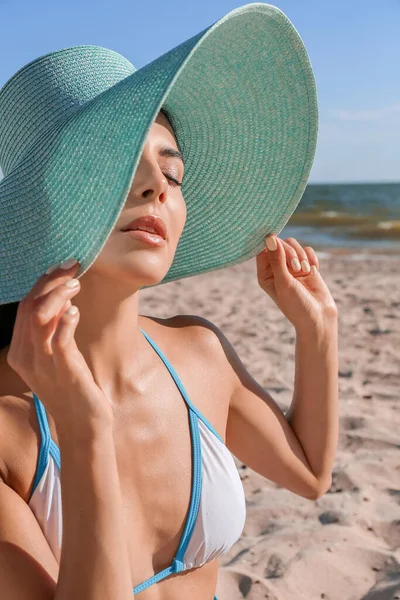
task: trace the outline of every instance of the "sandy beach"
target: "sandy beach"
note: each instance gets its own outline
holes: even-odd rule
[[[320,268],[336,300],[340,313],[340,436],[331,490],[317,501],[306,500],[263,478],[235,459],[244,485],[247,503],[247,521],[241,538],[221,560],[217,592],[219,600],[318,600],[400,600],[400,414],[398,397],[400,386],[400,255],[365,254],[357,253],[320,253]],[[268,389],[284,411],[291,402],[294,368],[294,329],[257,284],[255,258],[243,264],[142,291],[140,313],[163,317],[179,313],[201,315],[211,320],[222,329],[255,379]]]

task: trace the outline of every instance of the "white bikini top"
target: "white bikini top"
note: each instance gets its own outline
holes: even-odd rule
[[[175,558],[167,569],[153,575],[132,590],[136,594],[171,574],[198,567],[227,552],[240,537],[245,523],[246,511],[244,491],[233,457],[219,435],[213,427],[191,402],[176,372],[165,356],[152,339],[141,329],[143,334],[164,362],[188,406],[192,449],[192,465],[193,473],[190,506],[188,516]],[[51,438],[45,407],[34,393],[33,395],[41,436],[41,442],[35,479],[31,496],[28,502],[58,562],[60,558],[62,537],[62,510],[60,472],[61,465],[59,448]]]

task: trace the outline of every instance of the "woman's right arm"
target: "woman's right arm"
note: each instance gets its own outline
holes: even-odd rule
[[[59,569],[48,544],[30,508],[19,495],[4,482],[0,481],[0,595],[3,600],[129,600],[134,597],[123,525],[121,497],[111,423],[98,424],[98,426],[82,427],[64,431],[58,427],[57,432],[62,459],[61,478],[63,526],[62,548]]]
[[[0,580],[1,598],[6,600],[132,600],[133,594],[128,549],[123,524],[123,509],[113,436],[113,411],[108,398],[97,385],[89,368],[74,339],[74,335],[79,319],[79,310],[74,314],[67,313],[72,298],[81,288],[70,288],[65,285],[76,272],[78,264],[65,270],[61,268],[41,277],[19,304],[7,361],[39,398],[55,421],[61,456],[61,477],[63,533],[59,571],[56,585],[43,561],[50,564],[43,537],[25,503],[3,483],[0,498]],[[26,523],[26,527],[20,527],[20,521]]]

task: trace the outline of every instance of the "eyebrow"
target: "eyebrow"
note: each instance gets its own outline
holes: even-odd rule
[[[181,160],[184,165],[184,161],[183,156],[181,152],[171,147],[164,147],[159,151],[159,155],[163,157],[177,158]]]

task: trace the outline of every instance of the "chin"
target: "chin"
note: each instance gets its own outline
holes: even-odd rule
[[[141,273],[135,273],[135,277],[140,283],[140,287],[147,287],[155,285],[159,283],[163,280],[166,275],[168,271],[162,270],[163,271],[157,270],[152,271],[150,268],[146,273],[141,269]]]
[[[172,262],[165,256],[156,255],[156,253],[150,255],[146,255],[140,252],[140,256],[135,256],[135,257],[131,264],[132,272],[134,275],[135,280],[139,281],[141,286],[151,286],[160,283],[164,278],[170,269]]]
[[[150,287],[156,285],[161,282],[164,277],[165,276],[158,278],[153,277],[155,278],[148,277],[146,278],[139,278],[140,282],[140,288],[146,287]]]

